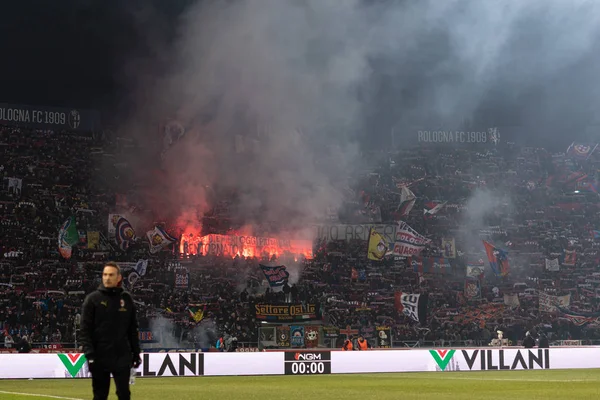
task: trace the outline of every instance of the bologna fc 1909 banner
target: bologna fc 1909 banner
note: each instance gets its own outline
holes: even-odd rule
[[[43,128],[87,132],[101,129],[100,122],[100,117],[98,111],[70,108],[42,107],[36,106],[4,104],[0,104],[0,124],[26,126],[36,128]]]

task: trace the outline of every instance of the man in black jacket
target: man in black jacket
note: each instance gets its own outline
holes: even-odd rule
[[[129,381],[131,367],[137,368],[141,364],[137,317],[133,300],[130,294],[122,289],[121,285],[122,279],[121,270],[115,262],[107,262],[103,268],[102,283],[98,289],[87,296],[83,305],[80,335],[82,345],[92,377],[94,400],[107,400],[110,386],[110,374],[112,374],[115,382],[117,395],[119,400],[130,400]]]

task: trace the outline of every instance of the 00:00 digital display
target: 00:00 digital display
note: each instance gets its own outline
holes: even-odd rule
[[[295,362],[291,364],[291,374],[325,374],[325,366],[323,362]]]

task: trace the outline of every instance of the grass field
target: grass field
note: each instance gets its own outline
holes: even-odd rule
[[[300,398],[312,400],[328,399],[355,400],[375,399],[380,400],[406,400],[415,399],[424,400],[457,399],[516,400],[553,399],[600,399],[600,370],[587,370],[541,371],[530,371],[420,373],[349,375],[233,377],[147,378],[138,378],[132,389],[132,398],[142,400],[190,400],[194,399],[219,400],[287,400]],[[57,380],[0,380],[0,400],[91,399],[91,381],[86,379],[61,379]],[[117,399],[112,384],[110,399]]]

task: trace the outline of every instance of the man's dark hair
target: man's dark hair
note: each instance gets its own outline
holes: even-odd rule
[[[111,267],[116,269],[117,271],[117,275],[121,275],[121,270],[119,266],[116,262],[112,261],[107,261],[109,262],[104,263],[104,267]]]

